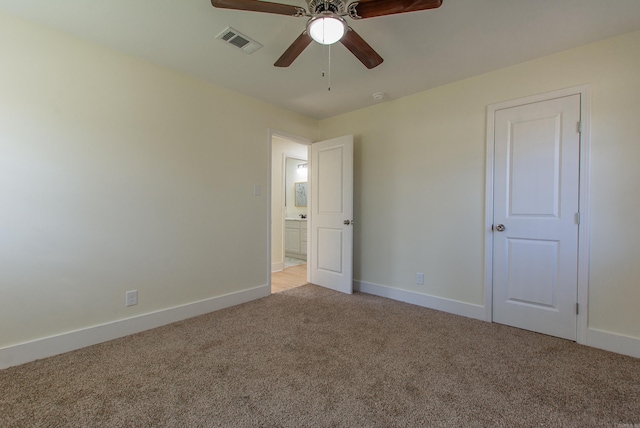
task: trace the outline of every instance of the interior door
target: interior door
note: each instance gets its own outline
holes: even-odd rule
[[[494,190],[493,321],[572,340],[576,340],[576,322],[579,204],[579,148],[580,94],[495,111],[495,153]]]
[[[349,294],[353,292],[352,268],[353,258],[353,136],[349,135],[312,144],[310,168],[311,180],[311,200],[308,208],[310,213],[309,257],[310,279],[311,283]]]

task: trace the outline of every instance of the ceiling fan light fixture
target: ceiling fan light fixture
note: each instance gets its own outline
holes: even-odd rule
[[[307,25],[307,31],[311,38],[317,42],[324,45],[329,45],[338,42],[343,37],[347,30],[347,23],[342,17],[332,12],[322,12],[310,19]]]

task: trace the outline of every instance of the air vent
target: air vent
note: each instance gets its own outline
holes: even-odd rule
[[[227,27],[224,31],[219,34],[216,38],[236,47],[249,54],[254,52],[262,47],[262,45],[254,40],[245,35],[230,27]]]

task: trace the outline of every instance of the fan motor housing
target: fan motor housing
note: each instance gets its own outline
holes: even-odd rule
[[[308,3],[310,14],[314,15],[324,11],[332,12],[336,14],[341,15],[345,13],[345,3],[341,0],[312,0]]]

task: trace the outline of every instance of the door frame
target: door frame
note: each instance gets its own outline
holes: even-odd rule
[[[302,159],[293,154],[284,152],[282,155],[282,169],[281,173],[283,178],[282,185],[280,189],[284,198],[285,206],[286,208],[286,180],[287,160],[291,159],[294,160],[306,162],[309,163],[309,154],[307,154],[307,159]],[[281,220],[282,240],[282,247],[283,267],[283,271],[286,257],[286,221],[284,215]],[[288,139],[290,142],[295,143],[301,145],[306,145],[294,140]],[[307,153],[309,151],[309,146],[307,146]],[[270,255],[273,256],[273,253]],[[307,250],[308,253],[308,247]],[[272,265],[273,268],[273,262]]]
[[[272,181],[273,147],[272,143],[274,135],[308,147],[308,152],[313,141],[307,138],[270,128],[268,130],[267,146],[268,150],[267,163],[266,195],[267,201],[267,261],[266,259],[268,285],[270,291],[272,284],[271,280],[272,270],[272,263],[271,265],[272,253],[271,249],[272,237],[271,228],[272,222]],[[309,280],[310,271],[307,268],[307,283]],[[310,249],[308,245],[307,253],[308,258]]]
[[[589,84],[586,84],[508,101],[487,105],[486,148],[485,210],[484,253],[484,265],[485,321],[493,322],[493,232],[492,228],[494,211],[494,154],[495,114],[499,110],[542,101],[574,95],[580,95],[580,116],[581,126],[579,159],[579,211],[578,250],[577,300],[580,309],[577,315],[577,323],[576,342],[585,345],[588,325],[589,242],[589,226],[590,214],[589,210],[590,152],[590,95],[591,89]]]

